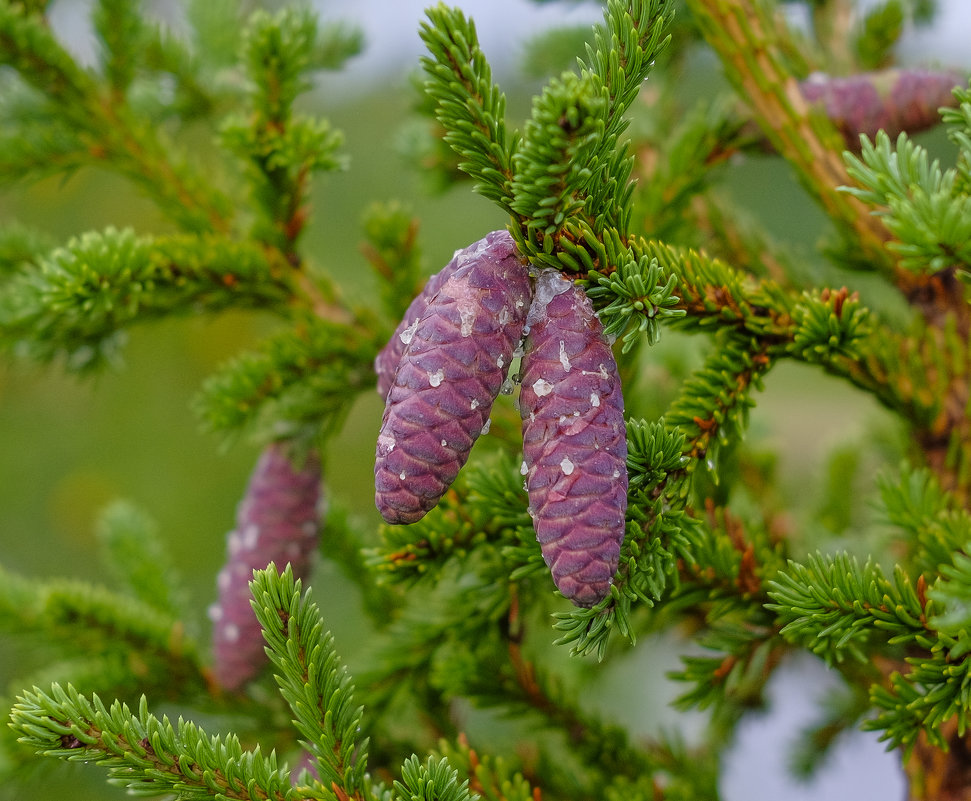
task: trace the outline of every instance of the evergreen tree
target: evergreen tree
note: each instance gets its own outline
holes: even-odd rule
[[[7,219],[0,226],[0,342],[10,354],[91,376],[113,363],[134,324],[176,316],[250,309],[275,319],[271,334],[218,369],[201,387],[195,407],[205,428],[231,439],[249,437],[263,449],[231,536],[213,644],[198,633],[205,612],[189,603],[163,534],[137,506],[121,501],[105,510],[98,533],[113,585],[0,572],[0,608],[5,637],[37,645],[43,670],[25,660],[0,758],[9,785],[39,754],[102,765],[110,782],[138,794],[194,799],[716,799],[720,753],[745,711],[760,705],[773,671],[796,651],[813,652],[842,677],[846,691],[808,735],[796,762],[809,771],[844,730],[873,730],[901,756],[912,800],[971,798],[967,721],[971,675],[971,431],[968,282],[971,271],[971,88],[953,75],[893,69],[893,44],[924,4],[890,0],[857,17],[842,0],[809,1],[811,28],[794,32],[771,0],[609,0],[594,31],[557,31],[536,42],[546,80],[521,128],[513,128],[471,19],[442,3],[429,9],[419,31],[426,50],[410,153],[444,186],[476,192],[506,215],[496,275],[483,268],[481,249],[454,241],[456,263],[425,285],[416,218],[391,201],[372,206],[363,227],[376,298],[353,302],[306,248],[313,176],[347,167],[341,134],[306,108],[315,72],[338,69],[363,46],[358,31],[322,22],[303,4],[257,11],[236,0],[186,0],[184,36],[147,20],[136,0],[95,0],[96,64],[84,67],[53,34],[44,0],[0,0],[0,180],[9,185],[98,167],[135,184],[165,219],[155,234],[114,227],[79,232],[65,242]],[[898,442],[866,441],[832,459],[825,497],[813,514],[788,513],[772,462],[745,441],[749,417],[772,367],[788,361],[836,378],[888,409]],[[646,742],[583,702],[607,665],[655,632],[674,632],[698,645],[683,660],[679,706],[710,710],[707,737],[689,746],[660,731]],[[377,445],[381,513],[397,476],[422,501],[396,525],[353,513],[320,473],[320,457],[336,449],[353,403],[379,383],[393,422]],[[733,155],[785,161],[828,222],[823,260],[799,254],[725,199]],[[353,582],[374,637],[352,681],[328,632],[334,599],[313,581],[307,557],[321,531],[319,551]],[[700,44],[717,55],[727,83],[687,108],[681,82]],[[848,491],[865,463],[880,459],[879,519],[859,515]],[[513,720],[503,746],[462,728],[459,701]],[[950,162],[936,160],[908,134],[941,119],[948,135]],[[220,169],[193,156],[187,143],[200,128],[217,132]],[[431,495],[406,480],[415,461],[440,480]],[[415,434],[404,455],[387,432]],[[252,617],[239,600],[249,570]],[[685,346],[674,355],[655,346],[667,337]],[[462,394],[477,376],[484,396]]]

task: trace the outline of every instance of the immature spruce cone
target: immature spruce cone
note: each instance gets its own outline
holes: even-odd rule
[[[418,322],[429,303],[455,271],[466,264],[471,255],[480,244],[478,242],[467,248],[455,251],[451,260],[442,270],[429,278],[423,289],[412,301],[389,341],[374,359],[374,368],[377,375],[377,390],[380,396],[386,399],[403,352],[413,336]],[[513,242],[507,232],[496,232],[504,234]]]
[[[532,294],[526,267],[520,262],[511,237],[504,231],[491,233],[456,257],[460,264],[431,299],[405,346],[388,396],[376,450],[375,479],[377,508],[388,523],[413,523],[434,507],[457,475],[486,424],[521,335]]]
[[[578,606],[593,606],[607,594],[618,563],[625,530],[628,479],[626,468],[627,449],[621,389],[616,363],[587,295],[554,270],[539,275],[523,357],[520,408],[523,420],[524,470],[535,532],[557,588]]]
[[[957,102],[951,90],[963,81],[956,73],[911,69],[906,70],[895,69],[859,74],[846,77],[835,77],[817,73],[800,83],[800,90],[808,101],[821,105],[844,137],[849,149],[859,151],[861,133],[873,139],[879,129],[884,129],[893,140],[902,132],[915,132],[935,126],[940,122],[939,108],[943,106],[955,106]]]
[[[236,528],[228,535],[228,561],[218,575],[219,601],[210,608],[210,616],[213,621],[214,676],[219,685],[229,690],[237,690],[259,673],[266,660],[262,631],[250,604],[251,594],[248,586],[254,570],[264,568],[272,561],[282,569],[288,561],[296,578],[307,578],[312,557],[318,547],[321,464],[316,450],[295,459],[286,443],[273,443],[263,451],[252,474],[244,497],[238,507]]]

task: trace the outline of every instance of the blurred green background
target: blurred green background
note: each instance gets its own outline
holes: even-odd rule
[[[220,439],[202,432],[189,404],[210,370],[271,330],[273,322],[257,314],[230,313],[217,318],[188,318],[133,329],[121,367],[84,381],[19,361],[0,360],[0,562],[24,575],[77,577],[101,581],[93,530],[99,510],[116,498],[132,499],[154,517],[188,583],[201,627],[206,627],[205,609],[215,596],[215,575],[224,557],[224,538],[258,451],[244,440],[227,447]],[[505,223],[502,214],[463,185],[442,195],[429,195],[420,175],[398,156],[395,142],[412,96],[402,75],[398,84],[352,99],[333,89],[314,99],[346,137],[351,169],[319,179],[313,191],[313,219],[302,245],[314,266],[332,273],[352,299],[367,300],[374,284],[360,251],[362,211],[374,200],[399,199],[409,204],[421,221],[420,237],[427,272],[434,272],[458,249]],[[885,416],[865,397],[805,367],[783,365],[770,374],[759,406],[752,412],[751,446],[777,452],[782,491],[794,517],[809,516],[824,493],[823,459],[834,446],[848,448],[887,424]],[[58,239],[111,225],[150,232],[164,229],[160,216],[129,185],[108,174],[85,170],[66,181],[52,180],[0,194],[0,216],[42,228]],[[824,230],[822,218],[777,159],[755,159],[732,166],[730,192],[779,236],[814,260],[813,247]],[[376,393],[369,393],[357,402],[344,430],[326,457],[328,491],[368,525],[379,519],[372,505],[373,442],[382,409]],[[106,787],[100,769],[46,762],[18,787],[0,787],[0,799],[24,801],[64,796],[79,801],[124,797],[121,790]],[[324,561],[313,581],[318,597],[326,599],[338,648],[353,672],[362,626],[352,588]],[[23,654],[0,643],[0,686],[10,689]],[[510,88],[509,116],[516,122],[526,115],[534,83]],[[686,349],[678,337],[667,337],[647,360],[677,360]],[[638,389],[649,394],[662,372],[647,368]],[[617,671],[643,674],[637,654]],[[673,720],[670,711],[660,711],[654,719]],[[201,132],[198,146],[205,148],[209,134]],[[596,701],[610,708],[609,696]],[[652,723],[636,718],[646,730]]]

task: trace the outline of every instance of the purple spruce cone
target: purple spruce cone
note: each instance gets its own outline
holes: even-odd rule
[[[524,459],[523,466],[536,536],[557,588],[577,606],[592,606],[606,596],[619,563],[619,554],[625,531],[628,479],[626,467],[627,449],[622,392],[615,359],[586,293],[554,271],[544,271],[538,278],[534,303],[527,322],[529,330],[523,357],[520,406],[523,422]]]
[[[423,289],[412,301],[389,341],[374,359],[374,369],[377,376],[377,390],[380,396],[386,399],[393,382],[395,373],[407,343],[411,340],[417,325],[428,304],[456,270],[467,263],[469,255],[474,252],[480,243],[476,243],[469,247],[455,251],[451,260],[442,270],[429,278]],[[496,232],[493,236],[504,233],[508,236],[507,232]]]
[[[939,107],[958,105],[951,90],[963,81],[957,73],[912,69],[893,69],[842,77],[833,77],[819,72],[800,83],[800,91],[809,102],[822,106],[841,133],[849,148],[856,151],[860,150],[860,134],[866,134],[871,140],[881,128],[894,140],[902,132],[915,132],[932,127],[940,123]]]
[[[307,578],[312,558],[318,547],[320,525],[321,465],[316,450],[295,458],[287,444],[280,442],[270,445],[263,451],[250,478],[246,493],[237,510],[236,528],[228,534],[228,559],[218,576],[219,600],[209,609],[213,624],[214,678],[221,687],[236,691],[257,675],[266,662],[262,630],[251,607],[249,585],[254,570],[265,568],[271,561],[281,568],[289,561],[296,578]]]
[[[409,326],[402,338],[404,348],[389,394],[377,443],[375,471],[376,506],[388,523],[414,523],[434,507],[455,479],[473,445],[485,427],[522,332],[532,295],[526,267],[521,263],[510,234],[498,230],[455,256],[458,265],[428,304],[418,322]]]

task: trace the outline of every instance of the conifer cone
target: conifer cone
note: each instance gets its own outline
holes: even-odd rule
[[[486,425],[521,335],[530,303],[531,291],[526,267],[520,262],[511,237],[506,231],[493,232],[456,256],[457,266],[426,307],[405,345],[387,400],[376,449],[375,480],[377,508],[388,523],[413,523],[432,509],[458,475],[474,443]]]
[[[535,532],[559,592],[579,606],[593,606],[607,594],[617,566],[625,529],[628,480],[626,468],[627,449],[622,392],[615,359],[586,293],[553,270],[539,275],[523,356],[520,407],[523,422],[524,470]]]
[[[419,320],[430,302],[449,278],[458,269],[466,263],[469,256],[480,243],[476,243],[469,247],[455,251],[451,260],[441,271],[430,277],[422,290],[412,301],[390,339],[374,359],[374,369],[377,376],[377,390],[380,396],[386,399],[394,379],[394,376],[406,346],[411,340]],[[512,244],[512,239],[507,232],[496,232],[495,236],[501,233],[506,235]]]
[[[209,609],[213,625],[214,678],[224,689],[237,690],[257,675],[266,661],[262,631],[251,606],[249,585],[254,570],[264,568],[272,561],[282,569],[289,561],[295,577],[305,579],[309,573],[312,557],[318,547],[320,523],[321,469],[319,456],[315,450],[295,457],[289,444],[279,442],[270,445],[263,451],[250,478],[246,493],[237,510],[236,528],[228,534],[226,563],[218,576],[219,600]]]
[[[937,125],[940,121],[939,107],[957,105],[952,89],[963,82],[957,73],[914,69],[893,69],[841,77],[835,77],[819,73],[800,83],[800,91],[809,102],[821,105],[844,137],[848,148],[859,152],[861,134],[866,134],[871,140],[881,128],[894,140],[902,132],[917,132]]]

